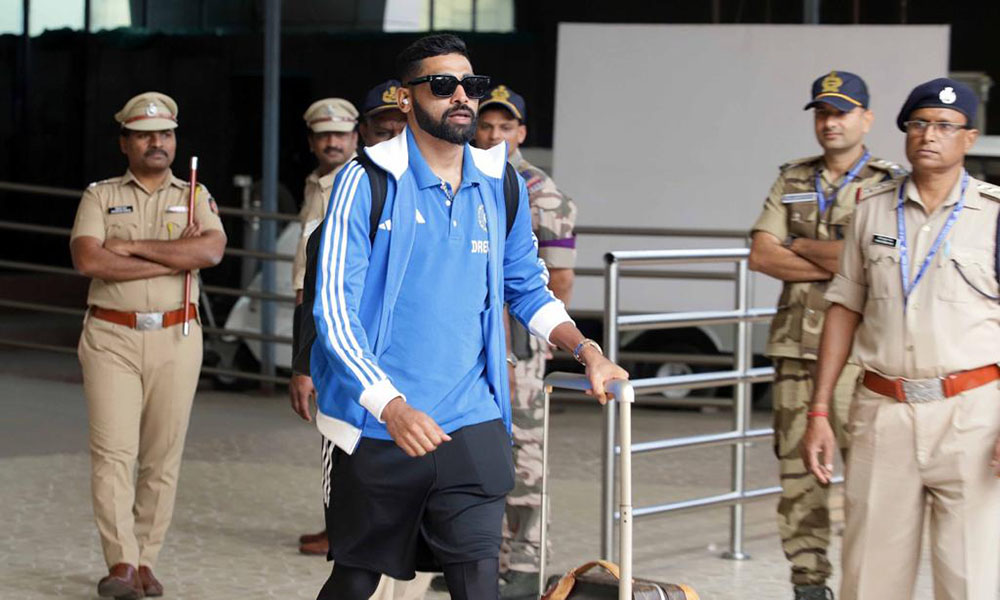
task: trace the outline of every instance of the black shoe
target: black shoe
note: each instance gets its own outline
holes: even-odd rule
[[[794,587],[795,595],[795,600],[834,600],[834,593],[830,588],[824,585],[798,585]]]
[[[443,574],[439,574],[434,577],[431,581],[430,585],[430,589],[434,591],[441,592],[448,592],[448,588],[446,580]]]
[[[500,588],[500,598],[504,600],[522,600],[535,599],[539,597],[539,572],[509,571],[502,576],[506,583]]]

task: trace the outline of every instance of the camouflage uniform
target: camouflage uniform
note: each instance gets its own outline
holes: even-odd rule
[[[826,309],[831,304],[823,298],[828,282],[784,282],[777,313],[772,322],[766,353],[774,360],[776,375],[773,387],[774,451],[780,462],[780,478],[783,491],[778,506],[778,524],[784,552],[792,566],[791,582],[796,585],[822,585],[832,572],[827,553],[830,531],[827,487],[821,486],[807,470],[799,454],[799,446],[807,425],[807,413],[815,376],[816,362]],[[885,160],[871,158],[851,183],[840,190],[824,217],[820,218],[815,190],[815,172],[820,168],[826,193],[831,195],[843,178],[832,181],[819,156],[792,161],[781,166],[780,173],[765,202],[764,210],[752,230],[769,232],[782,241],[790,236],[832,241],[843,239],[862,188],[906,174],[902,168]],[[847,453],[848,439],[844,426],[853,391],[860,372],[859,366],[848,363],[837,383],[830,419],[842,453]]]
[[[543,380],[548,349],[543,341],[530,336],[531,358],[519,361],[515,369],[516,389],[512,391],[512,412],[516,478],[515,488],[507,497],[500,559],[502,571],[538,572],[539,568],[540,521],[542,458]],[[525,161],[518,151],[509,160],[526,182],[532,215],[532,226],[539,243],[539,255],[549,269],[573,269],[575,262],[575,237],[573,230],[576,217],[576,204],[557,189],[556,185],[545,172]]]

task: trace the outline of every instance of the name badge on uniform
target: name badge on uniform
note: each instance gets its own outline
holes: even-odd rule
[[[790,204],[806,202],[817,202],[817,194],[814,192],[807,192],[805,193],[798,193],[782,195],[781,200],[782,204]]]
[[[128,214],[133,212],[133,206],[129,205],[122,205],[118,206],[113,206],[108,208],[108,214]]]
[[[189,208],[185,205],[171,205],[166,207],[166,213],[187,213]]]
[[[897,239],[889,236],[875,234],[872,238],[871,244],[881,245],[889,247],[897,247]]]

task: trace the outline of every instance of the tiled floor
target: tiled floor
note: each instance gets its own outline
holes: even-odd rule
[[[199,392],[189,433],[175,517],[156,572],[167,588],[167,598],[214,599],[313,598],[330,570],[325,560],[297,555],[296,535],[321,528],[318,433],[291,413],[283,396]],[[96,598],[95,583],[105,570],[91,513],[88,455],[86,449],[86,410],[72,357],[2,352],[0,356],[0,516],[0,599]],[[766,600],[791,598],[785,565],[776,536],[771,500],[746,507],[746,548],[753,560],[736,562],[718,558],[728,543],[728,508],[637,521],[636,534],[636,575],[692,585],[708,600]],[[552,417],[552,573],[597,556],[598,523],[600,411],[592,406],[563,403]],[[663,455],[636,457],[636,506],[722,492],[729,480],[728,449],[716,448]],[[731,418],[727,410],[711,413],[639,408],[634,415],[636,441],[726,429]],[[774,462],[767,444],[758,444],[749,451],[748,478],[752,487],[775,485]],[[917,598],[932,597],[925,564]],[[767,425],[767,414],[754,414],[755,425]],[[839,539],[830,553],[837,557]]]

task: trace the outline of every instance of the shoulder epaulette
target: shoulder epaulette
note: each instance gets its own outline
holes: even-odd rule
[[[88,185],[88,188],[91,188],[100,185],[115,183],[120,182],[121,178],[122,177],[115,177],[109,178],[102,180],[93,182]]]
[[[898,180],[893,179],[893,180],[884,181],[868,187],[859,189],[858,191],[857,200],[859,202],[895,189],[899,184]]]
[[[1000,202],[1000,186],[995,185],[983,182],[978,185],[977,188],[981,196],[984,196],[996,201]]]
[[[893,179],[897,179],[908,175],[910,171],[898,164],[884,159],[873,159],[869,164],[874,168],[888,172]]]
[[[789,161],[779,166],[779,170],[782,171],[786,170],[789,168],[810,163],[815,162],[822,158],[822,154]]]

